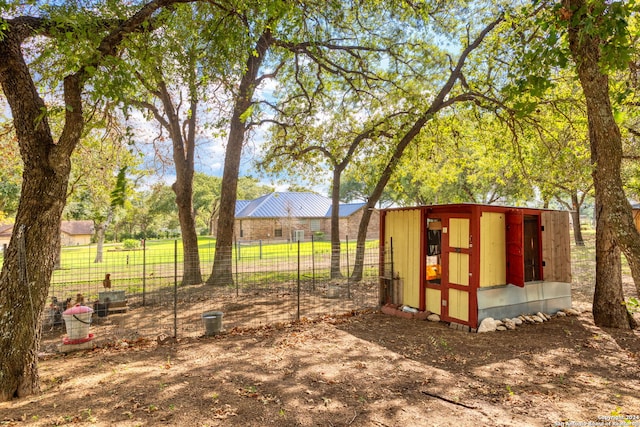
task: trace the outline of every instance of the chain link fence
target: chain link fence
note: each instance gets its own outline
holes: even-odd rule
[[[104,246],[101,263],[95,262],[97,247],[93,246],[66,247],[62,251],[59,268],[54,272],[49,295],[50,304],[44,314],[44,337],[57,338],[66,334],[61,313],[78,299],[94,309],[92,329],[97,335],[107,339],[166,336],[171,337],[196,337],[208,333],[208,320],[202,317],[208,313],[220,314],[222,322],[211,327],[228,331],[283,325],[296,321],[335,316],[379,306],[380,299],[394,300],[392,283],[393,259],[390,247],[381,259],[378,241],[370,241],[365,244],[362,280],[351,279],[357,250],[355,242],[341,241],[339,270],[331,271],[331,243],[324,241],[290,242],[243,241],[234,244],[229,266],[233,280],[224,286],[207,285],[206,281],[211,275],[215,250],[215,240],[202,240],[198,249],[203,284],[182,285],[185,268],[193,260],[185,259],[180,241],[149,241],[130,247],[121,244]],[[572,244],[572,290],[574,302],[587,307],[592,302],[595,283],[595,247],[593,239],[587,239],[584,245]],[[623,278],[626,296],[635,296],[635,290],[626,261],[623,256]],[[385,263],[385,277],[380,277],[379,267],[381,260]]]
[[[97,246],[63,247],[59,267],[53,274],[49,294],[49,304],[43,319],[45,337],[64,335],[65,329],[61,314],[66,308],[79,302],[94,309],[92,329],[96,335],[111,339],[156,336],[191,337],[216,332],[218,327],[226,330],[273,326],[295,321],[338,315],[377,306],[379,298],[378,293],[378,241],[370,241],[365,244],[362,280],[351,279],[357,249],[355,242],[341,241],[338,268],[331,269],[331,243],[326,241],[281,242],[243,241],[234,245],[227,269],[232,273],[232,281],[223,286],[206,284],[212,272],[215,247],[215,240],[203,240],[199,246],[199,267],[204,283],[184,286],[185,266],[196,265],[198,260],[185,258],[180,241],[152,241],[107,245],[102,249],[102,262],[96,262]],[[206,314],[212,312],[222,316],[221,326],[210,322]]]

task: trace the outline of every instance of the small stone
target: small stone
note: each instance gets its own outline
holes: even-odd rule
[[[524,319],[527,323],[531,324],[536,323],[534,319],[530,316],[526,315],[525,317],[524,315]]]
[[[575,316],[579,316],[580,314],[580,312],[572,308],[568,308],[570,309],[565,309],[564,312],[569,315]]]
[[[562,311],[558,311],[556,314],[557,317],[566,317],[567,315],[566,313]]]
[[[519,326],[523,324],[522,318],[521,320],[520,317],[517,317],[510,320],[517,326]]]
[[[503,326],[504,326],[504,322],[500,320],[495,320],[496,326],[496,327]]]
[[[539,312],[535,314],[541,319],[541,320],[546,321],[548,320],[545,314],[541,312]]]
[[[493,318],[489,317],[484,319],[483,319],[478,328],[477,332],[480,333],[491,332],[495,331],[497,327],[496,322]]]
[[[518,320],[519,318],[522,322],[526,322],[526,319],[524,315],[520,315],[519,317],[518,315]]]
[[[508,321],[504,322],[504,327],[508,330],[515,330],[516,328],[516,323],[511,320],[506,320]]]
[[[534,315],[530,317],[532,318],[534,322],[538,323],[542,323],[545,321],[537,315]]]
[[[496,330],[499,331],[506,331],[507,329],[506,327],[501,325],[502,326],[497,326]]]
[[[429,315],[427,318],[428,321],[437,322],[441,321],[440,320],[440,316],[434,313],[434,314]]]

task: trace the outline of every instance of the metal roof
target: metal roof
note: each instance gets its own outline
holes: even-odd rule
[[[363,203],[359,203],[339,204],[339,217],[347,217],[353,214],[357,211],[364,207],[367,204],[362,202]],[[330,217],[332,212],[332,207],[330,207],[326,215],[328,217]]]
[[[238,200],[236,201],[235,212],[235,216],[238,217],[240,212],[249,204],[252,202],[249,200]]]
[[[236,218],[282,218],[286,217],[305,218],[317,218],[330,217],[331,213],[331,199],[311,192],[274,192],[250,201],[243,200],[236,203]],[[364,205],[364,203],[359,204],[340,204],[340,217],[348,216]]]

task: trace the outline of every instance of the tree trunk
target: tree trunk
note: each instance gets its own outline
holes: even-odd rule
[[[581,16],[572,16],[569,28],[569,46],[573,57],[576,62],[578,76],[586,99],[592,162],[594,166],[593,174],[597,208],[596,223],[596,235],[610,240],[623,251],[629,263],[636,288],[640,292],[640,236],[633,221],[631,208],[623,189],[621,177],[622,143],[619,129],[614,119],[609,96],[608,75],[602,72],[600,62],[601,47],[605,41],[581,27],[591,20],[583,20]],[[608,262],[619,262],[619,258],[607,257],[602,253],[596,264],[596,278],[603,280],[596,282],[596,296],[603,296],[601,301],[594,301],[594,312],[596,304],[601,312],[608,311],[616,319],[601,319],[606,323],[595,323],[600,326],[629,324],[625,311],[624,319],[619,310],[623,303],[622,282],[607,280],[604,273],[620,267],[606,264]],[[587,13],[587,6],[584,0],[564,0],[564,7],[573,13]],[[606,242],[595,242],[602,247],[608,247]],[[604,296],[616,296],[620,299],[615,301]],[[598,227],[606,228],[599,232]]]
[[[626,329],[630,328],[626,306],[621,302],[624,301],[621,272],[621,258],[620,251],[615,242],[615,238],[609,226],[603,211],[596,200],[597,217],[596,224],[596,283],[593,304],[594,323],[599,326]]]
[[[192,199],[192,182],[187,179],[180,183],[177,178],[172,187],[176,195],[176,203],[178,207],[178,211],[183,249],[183,268],[182,285],[190,285],[202,283],[202,278],[198,245],[198,239],[195,221]]]
[[[364,208],[363,215],[359,224],[357,239],[356,256],[354,262],[354,268],[350,279],[355,282],[361,281],[363,277],[364,269],[365,246],[368,227],[372,214],[374,211],[373,207],[377,202],[377,200],[371,204],[369,200]]]
[[[87,74],[83,65],[76,73],[66,76],[63,81],[64,113],[64,125],[58,141],[54,142],[47,120],[46,105],[39,95],[22,52],[22,44],[44,27],[44,20],[30,17],[18,17],[5,20],[0,45],[0,86],[10,106],[24,167],[21,196],[12,237],[5,256],[0,276],[0,348],[2,352],[0,359],[0,401],[37,393],[40,387],[37,365],[37,357],[41,328],[41,318],[48,293],[56,255],[60,246],[60,222],[67,195],[71,156],[81,137],[84,126],[82,103],[82,91]],[[103,38],[91,59],[93,68],[104,56],[114,55],[125,34],[139,29],[144,21],[156,11],[171,2],[167,0],[148,4]]]
[[[572,204],[571,215],[573,227],[575,244],[578,246],[584,246],[584,242],[581,230],[581,225],[580,214],[581,204],[578,197],[577,193],[573,192],[571,195],[571,200]]]
[[[194,157],[195,149],[195,138],[197,103],[195,95],[191,93],[191,113],[188,123],[188,134],[183,138],[179,137],[180,131],[177,115],[171,122],[175,125],[172,136],[174,161],[176,169],[176,182],[171,186],[176,196],[183,248],[183,268],[182,285],[190,285],[202,283],[202,278],[198,245],[198,239],[193,202]],[[167,97],[169,92],[165,92]]]
[[[334,169],[332,183],[332,212],[330,221],[331,235],[331,260],[330,279],[338,279],[343,277],[343,276],[340,270],[341,264],[340,260],[341,250],[341,244],[339,230],[339,216],[340,194],[340,179],[342,170],[335,166]]]
[[[46,118],[42,113],[47,107],[39,96],[21,52],[22,39],[18,30],[11,28],[0,42],[0,83],[11,109],[24,166],[22,190],[13,233],[0,274],[0,346],[2,353],[0,360],[0,402],[38,392],[40,387],[37,366],[37,357],[41,328],[41,316],[45,305],[56,256],[60,246],[60,221],[66,200],[68,179],[70,171],[70,156],[81,135],[83,125],[80,82],[76,75],[64,79],[64,94],[67,107],[64,128],[58,143],[54,143]]]
[[[211,236],[215,236],[216,232],[215,227],[218,216],[219,210],[219,199],[215,199],[212,203],[211,208],[211,213],[208,220],[209,234]]]
[[[232,250],[239,169],[246,128],[246,113],[253,103],[252,99],[258,82],[258,73],[267,52],[273,40],[270,30],[266,29],[258,40],[254,50],[249,53],[246,66],[246,70],[241,79],[230,124],[230,131],[227,143],[223,176],[222,180],[216,244],[212,273],[206,283],[210,285],[224,286],[233,283],[232,264]]]
[[[176,197],[183,249],[183,266],[182,285],[189,285],[202,283],[197,231],[195,223],[195,212],[193,204],[193,188],[196,132],[198,104],[197,95],[194,88],[190,88],[189,98],[190,102],[190,112],[186,125],[186,134],[183,135],[179,115],[179,107],[175,107],[164,77],[159,71],[155,81],[158,87],[157,95],[162,103],[166,119],[154,105],[136,101],[136,104],[151,111],[157,120],[169,133],[171,138],[173,158],[176,171],[176,180],[171,187]],[[195,63],[191,63],[189,71],[195,73]],[[192,76],[192,80],[196,78]]]
[[[96,244],[97,242],[96,256],[93,263],[101,263],[103,260],[103,249],[105,237],[106,230],[113,218],[113,208],[110,207],[108,212],[107,217],[104,222],[96,225]]]

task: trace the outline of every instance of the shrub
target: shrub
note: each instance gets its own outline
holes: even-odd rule
[[[135,249],[139,247],[140,243],[138,240],[131,239],[127,239],[123,241],[124,250],[125,249],[129,249],[127,250]]]

